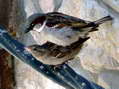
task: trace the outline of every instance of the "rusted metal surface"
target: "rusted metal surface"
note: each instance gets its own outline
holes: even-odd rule
[[[10,58],[11,58],[11,55],[4,50],[2,48],[0,51],[0,89],[13,89],[13,71]]]
[[[4,50],[2,49],[0,49],[0,89],[13,89],[14,82],[12,81],[14,81],[13,78],[14,75],[13,74],[12,60],[10,59],[12,59],[10,54]],[[15,18],[13,14],[14,14],[16,13],[13,8],[14,4],[13,6],[14,3],[12,3],[16,0],[0,0],[0,24],[4,26],[10,30],[7,31],[11,33],[11,35],[15,36],[16,31],[15,30]]]

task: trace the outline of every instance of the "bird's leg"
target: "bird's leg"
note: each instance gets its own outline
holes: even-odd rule
[[[51,65],[51,68],[55,71],[59,70],[60,68],[61,70],[61,66],[64,64],[59,64],[57,65]]]

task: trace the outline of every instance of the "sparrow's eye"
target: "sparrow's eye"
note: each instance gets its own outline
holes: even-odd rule
[[[35,47],[33,47],[34,52],[36,50],[38,49]]]
[[[32,45],[32,50],[38,52],[44,52],[45,50],[46,49],[38,45],[34,45],[33,47]]]
[[[31,26],[35,25],[33,24],[32,22]]]

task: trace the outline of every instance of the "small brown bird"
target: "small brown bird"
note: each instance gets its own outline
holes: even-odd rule
[[[41,39],[45,39],[46,41],[54,43],[58,45],[64,46],[68,46],[73,43],[77,41],[78,41],[79,38],[86,38],[89,32],[97,31],[98,26],[106,21],[109,21],[113,19],[109,16],[104,17],[96,21],[90,22],[92,21],[87,21],[80,19],[76,17],[70,16],[62,13],[56,12],[50,12],[52,13],[40,14],[35,18],[34,16],[34,18],[30,25],[25,31],[26,33],[33,30],[34,31],[36,31],[42,35],[44,37]],[[29,20],[31,17],[33,16],[29,17]]]
[[[98,26],[106,21],[109,21],[113,19],[109,16],[104,17],[96,21],[90,22],[92,21],[87,21],[71,16],[62,13],[56,12],[50,12],[52,13],[41,14],[31,22],[30,26],[26,29],[26,33],[32,30],[36,31],[41,34],[42,34],[43,38],[41,38],[46,40],[46,43],[45,43],[41,45],[39,44],[33,45],[26,47],[27,50],[32,53],[34,57],[45,64],[54,65],[56,65],[64,63],[69,60],[73,59],[78,53],[80,50],[82,45],[85,41],[89,39],[88,35],[90,32],[97,31]]]
[[[46,43],[42,45],[41,46],[36,44],[37,45],[33,45],[26,47],[26,50],[30,52],[35,58],[45,64],[52,65],[59,65],[64,63],[67,62],[67,61],[72,59],[77,55],[81,48],[83,43],[90,38],[88,37],[86,38],[79,38],[79,39],[78,41],[74,43],[69,46],[63,47],[64,46],[59,46],[53,43],[49,42]]]

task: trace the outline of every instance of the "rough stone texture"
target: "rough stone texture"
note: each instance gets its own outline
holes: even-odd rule
[[[80,59],[78,58],[74,60],[69,63],[72,68],[78,73],[90,80],[95,82],[101,85],[107,89],[118,89],[119,85],[118,83],[119,79],[117,77],[115,80],[115,76],[119,77],[118,76],[119,64],[119,29],[119,23],[118,17],[119,5],[119,1],[115,0],[66,0],[19,0],[22,6],[21,12],[23,13],[22,21],[20,22],[25,22],[26,17],[27,18],[34,13],[40,12],[44,12],[45,13],[51,11],[55,11],[57,10],[61,12],[87,20],[93,21],[98,19],[107,15],[111,15],[115,19],[111,22],[108,22],[104,24],[99,27],[100,30],[96,32],[90,34],[91,38],[91,39],[87,41],[78,56]],[[20,62],[17,62],[16,74],[17,84],[17,88],[20,89],[63,89],[63,88],[49,80],[42,76],[38,73],[26,65]],[[22,40],[24,44],[29,45],[31,45],[31,40],[35,39],[34,40],[34,42],[41,43],[38,38],[42,38],[42,36],[38,37],[34,37],[35,32],[31,32],[31,34],[28,34],[24,36],[22,36]],[[104,6],[100,3],[105,3]],[[47,5],[47,7],[45,3],[49,4]],[[23,27],[23,24],[20,26]],[[108,8],[105,7],[109,6],[108,7]]]
[[[104,70],[102,73],[101,71],[98,78],[98,82],[101,86],[102,85],[107,89],[118,89],[119,87],[119,82],[118,84],[119,79],[118,75],[119,77],[119,71],[115,70]]]
[[[57,84],[52,82],[52,81],[48,79],[42,75],[38,72],[33,69],[29,66],[25,64],[22,62],[16,61],[15,65],[16,64],[17,65],[16,68],[16,82],[17,84],[16,89],[55,89],[55,87],[59,87],[59,89],[60,89],[60,86],[61,88],[62,89],[62,87]]]
[[[117,79],[114,79],[115,76],[118,76],[119,62],[119,51],[118,53],[119,45],[119,41],[118,37],[119,33],[118,27],[119,29],[117,13],[118,12],[117,8],[119,8],[118,4],[119,4],[116,0],[109,0],[108,2],[105,0],[86,0],[79,0],[82,2],[80,2],[82,6],[80,8],[80,17],[89,20],[95,20],[101,17],[108,15],[110,15],[116,19],[112,22],[113,23],[109,22],[104,24],[99,28],[100,30],[91,34],[91,39],[87,41],[86,46],[84,46],[84,50],[83,48],[79,55],[81,60],[81,63],[82,67],[88,70],[93,73],[95,73],[99,75],[99,81],[96,82],[103,86],[107,89],[118,89],[119,86],[118,86],[117,82],[119,81],[117,77]],[[104,9],[103,6],[99,2],[101,2],[104,1],[105,5],[107,5],[112,6],[113,10],[117,10],[116,11],[112,11],[112,9],[110,8],[107,9],[106,7]],[[111,13],[114,12],[116,13]],[[98,1],[98,3],[96,2]],[[107,70],[109,71],[106,71]]]

